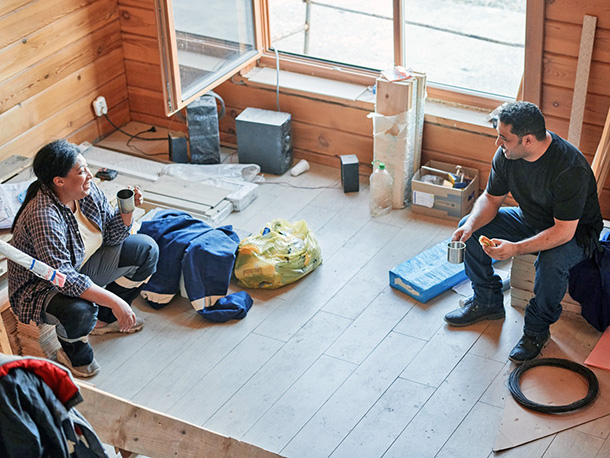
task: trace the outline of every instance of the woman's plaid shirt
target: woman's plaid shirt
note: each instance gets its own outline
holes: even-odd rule
[[[26,206],[19,218],[10,243],[18,249],[58,270],[67,276],[63,288],[55,287],[51,283],[36,276],[32,272],[13,262],[8,261],[9,287],[9,302],[21,322],[28,323],[32,320],[38,323],[48,294],[55,288],[61,293],[73,297],[79,296],[92,285],[91,278],[79,273],[84,256],[84,244],[79,232],[75,216],[69,208],[60,202],[56,196],[50,189],[43,185],[37,194]],[[117,245],[126,239],[130,230],[123,222],[119,212],[111,206],[103,193],[92,181],[89,195],[79,201],[82,213],[102,231],[104,245]]]

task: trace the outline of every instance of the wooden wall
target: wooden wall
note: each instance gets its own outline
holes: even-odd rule
[[[548,128],[565,138],[567,138],[580,41],[583,17],[589,15],[598,17],[589,79],[580,149],[591,162],[597,148],[610,105],[610,2],[606,0],[562,0],[553,2],[546,2],[542,86],[542,109],[547,119]],[[600,200],[604,217],[610,220],[610,183],[607,179]]]
[[[76,142],[91,141],[110,128],[104,119],[97,119],[90,104],[99,95],[104,95],[116,123],[123,123],[129,120],[129,104],[117,4],[116,0],[1,0],[0,10],[0,160],[14,154],[33,156],[39,147],[54,139],[67,137]]]
[[[169,119],[165,116],[154,8],[154,0],[2,0],[0,9],[0,160],[12,154],[33,155],[38,147],[54,138],[69,137],[75,141],[93,140],[112,129],[103,118],[96,119],[90,104],[97,95],[104,95],[108,101],[110,117],[117,125],[132,120],[169,127],[173,130],[185,130],[184,116],[180,113]],[[610,104],[610,5],[607,0],[557,0],[546,3],[541,108],[547,117],[549,128],[563,136],[567,136],[583,15],[590,14],[598,18],[581,145],[583,151],[590,161],[597,146]],[[280,101],[282,109],[292,114],[295,156],[338,167],[338,155],[356,153],[362,163],[367,164],[372,160],[373,146],[371,121],[365,117],[374,107],[346,101],[329,100],[310,94],[301,94],[282,91]],[[479,168],[483,185],[489,173],[489,163],[494,151],[494,131],[489,128],[474,127],[427,115],[424,131],[422,160],[434,159]],[[222,84],[216,91],[226,100],[228,116],[221,121],[222,141],[235,145],[235,117],[247,106],[275,109],[275,89],[239,83],[239,79]],[[603,215],[610,219],[610,183],[602,194]]]

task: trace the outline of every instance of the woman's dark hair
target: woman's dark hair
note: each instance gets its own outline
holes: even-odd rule
[[[521,138],[527,135],[531,134],[539,141],[545,140],[546,136],[546,129],[544,116],[536,105],[529,102],[517,101],[506,104],[501,110],[499,117],[499,121],[507,125],[511,125],[511,132]]]
[[[56,140],[42,147],[36,154],[34,158],[32,167],[37,179],[28,188],[25,198],[14,219],[11,231],[14,231],[18,219],[24,209],[37,193],[43,185],[47,186],[49,189],[53,189],[53,179],[58,176],[65,177],[74,166],[76,162],[77,157],[80,152],[77,146],[65,140]]]

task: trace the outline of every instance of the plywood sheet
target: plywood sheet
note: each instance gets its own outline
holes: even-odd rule
[[[30,166],[33,159],[22,156],[17,155],[13,155],[0,162],[0,183],[4,182],[16,175]]]
[[[207,185],[196,182],[192,182],[169,176],[161,176],[158,180],[151,184],[146,186],[146,191],[150,193],[154,193],[158,195],[167,196],[171,198],[213,207],[217,206],[232,190]]]
[[[585,361],[585,364],[591,366],[610,371],[610,327],[604,333],[590,354]]]
[[[101,168],[106,167],[116,170],[121,174],[142,178],[153,181],[158,178],[164,166],[165,165],[156,161],[137,157],[131,155],[118,152],[102,147],[85,145],[81,145],[82,154],[90,165]]]
[[[498,451],[512,448],[602,417],[610,414],[610,372],[595,368],[591,368],[598,378],[600,387],[600,396],[589,406],[574,412],[558,415],[540,413],[524,408],[508,395],[499,433],[493,450]],[[574,377],[570,378],[563,382],[559,382],[554,368],[541,367],[537,368],[536,383],[521,384],[521,389],[527,398],[538,402],[545,403],[549,396],[545,389],[552,386],[558,386],[562,389],[553,391],[555,397],[559,392],[565,399],[551,398],[558,404],[567,399],[571,402],[579,398],[574,398],[583,387]],[[590,351],[590,347],[583,343],[581,339],[576,335],[568,333],[559,333],[555,336],[552,331],[553,338],[550,343],[543,351],[543,357],[562,358],[583,364]]]

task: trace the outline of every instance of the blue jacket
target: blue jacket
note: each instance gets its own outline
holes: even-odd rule
[[[201,311],[207,301],[213,303],[215,299],[226,295],[233,271],[239,238],[230,225],[214,229],[204,222],[196,219],[187,213],[177,210],[165,210],[158,213],[153,220],[143,222],[139,232],[151,236],[159,245],[159,258],[156,272],[144,286],[141,293],[153,308],[158,309],[166,305],[180,291],[180,277],[183,276],[186,293],[194,308]]]

